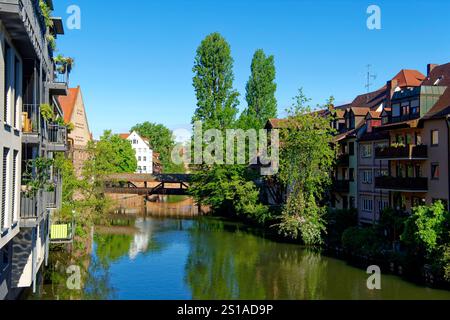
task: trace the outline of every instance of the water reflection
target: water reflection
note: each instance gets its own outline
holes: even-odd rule
[[[243,225],[212,218],[181,219],[129,218],[114,219],[112,226],[96,228],[92,253],[79,259],[83,274],[83,290],[79,292],[70,291],[64,285],[67,278],[64,267],[70,263],[53,255],[60,267],[50,269],[45,290],[32,298],[61,299],[215,299],[219,300],[238,299],[297,299],[301,300],[322,299],[450,299],[450,292],[422,288],[390,276],[382,276],[382,291],[369,291],[366,286],[367,275],[364,271],[350,267],[344,262],[322,256],[318,253],[306,250],[297,245],[278,243],[265,238],[263,234],[257,234]]]

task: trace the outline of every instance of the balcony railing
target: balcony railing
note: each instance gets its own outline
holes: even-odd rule
[[[350,158],[349,154],[341,154],[338,158],[337,162],[337,166],[346,167],[348,167],[350,163]]]
[[[399,160],[406,159],[417,160],[421,159],[426,160],[428,157],[428,147],[425,145],[408,145],[404,146],[393,146],[381,148],[377,148],[375,154],[376,159],[385,159],[383,160],[392,159],[401,159]]]
[[[394,123],[404,122],[406,121],[415,120],[420,118],[420,114],[418,113],[414,113],[416,114],[409,114],[398,116],[391,116],[389,122]]]
[[[334,179],[332,188],[333,187],[332,191],[334,192],[343,193],[348,193],[350,190],[350,181],[348,180],[335,180]]]
[[[40,120],[39,105],[35,104],[24,104],[22,108],[22,119],[21,117],[22,125],[22,132],[25,134],[32,134],[39,133],[39,122]]]
[[[44,213],[45,209],[43,204],[45,203],[44,193],[41,191],[34,195],[30,195],[26,192],[22,190],[21,195],[20,217],[23,219],[37,219],[40,215]]]
[[[406,178],[396,177],[384,176],[382,177],[377,177],[375,180],[375,188],[380,189],[396,191],[421,192],[428,192],[428,178]]]
[[[54,150],[65,151],[67,150],[67,127],[56,124],[49,124],[48,127],[48,141],[50,145]]]

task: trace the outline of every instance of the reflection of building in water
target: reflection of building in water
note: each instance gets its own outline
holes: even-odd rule
[[[141,218],[137,218],[135,226],[138,230],[135,235],[129,251],[129,257],[131,260],[135,260],[139,254],[145,253],[148,249],[148,246],[151,239],[152,230],[146,221]]]

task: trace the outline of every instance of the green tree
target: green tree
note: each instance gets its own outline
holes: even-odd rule
[[[251,75],[246,87],[246,99],[248,106],[242,113],[239,121],[242,128],[249,129],[262,129],[268,120],[277,117],[277,101],[275,95],[277,87],[275,81],[276,73],[274,60],[274,56],[266,56],[263,50],[259,49],[254,54],[251,66]]]
[[[405,230],[401,238],[403,242],[412,247],[418,247],[424,249],[428,254],[432,254],[439,246],[445,243],[443,240],[448,238],[450,218],[449,214],[446,210],[442,202],[438,201],[431,206],[421,206],[413,208],[411,215],[406,222],[405,226]]]
[[[149,122],[144,122],[144,123],[135,125],[131,130],[131,132],[135,131],[142,137],[148,139],[151,147],[153,151],[160,154],[160,159],[165,173],[183,173],[185,169],[183,165],[178,165],[173,163],[171,159],[171,155],[172,151],[176,144],[174,140],[173,132],[163,125]]]
[[[230,47],[226,40],[218,33],[212,33],[205,38],[197,50],[193,71],[195,75],[193,79],[193,85],[196,91],[197,103],[197,108],[193,117],[193,122],[198,121],[202,121],[205,128],[213,128],[221,130],[232,128],[235,124],[235,119],[238,111],[237,107],[239,94],[233,88],[234,75],[232,70],[233,66],[233,60]]]
[[[105,131],[103,135],[97,143],[91,143],[88,147],[88,149],[91,154],[90,165],[89,169],[98,174],[105,175],[117,173],[132,173],[136,171],[137,167],[137,162],[135,154],[130,142],[121,138],[117,135],[113,135],[110,131]]]
[[[302,239],[306,245],[318,245],[322,243],[322,235],[325,230],[325,223],[323,216],[326,212],[326,208],[323,204],[323,197],[325,193],[325,189],[331,182],[330,171],[336,158],[336,150],[332,145],[334,132],[331,126],[329,117],[314,111],[307,105],[309,101],[300,89],[292,108],[287,111],[289,115],[285,125],[280,131],[280,180],[286,188],[288,195],[287,203],[284,208],[278,231],[285,236],[295,239]]]

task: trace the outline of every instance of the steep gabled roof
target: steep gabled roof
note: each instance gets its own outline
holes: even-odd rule
[[[64,122],[68,124],[72,121],[71,120],[77,99],[78,96],[80,92],[80,88],[79,86],[76,88],[70,88],[67,96],[59,96],[58,99],[60,105],[62,109],[64,116]]]
[[[445,64],[441,65],[435,67],[430,73],[429,77],[423,82],[423,85],[430,86],[431,86],[435,85],[436,81],[440,79],[439,85],[442,86],[450,86],[450,63]]]
[[[399,87],[416,87],[421,86],[423,82],[426,78],[426,76],[419,72],[420,71],[414,70],[402,69],[393,79],[397,80],[397,83]]]

